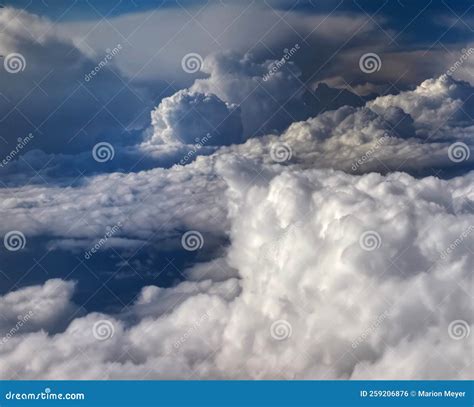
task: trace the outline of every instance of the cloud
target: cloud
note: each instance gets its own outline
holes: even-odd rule
[[[13,291],[0,298],[0,312],[2,316],[2,320],[0,323],[0,334],[9,338],[12,334],[9,330],[16,326],[18,331],[22,333],[43,330],[54,333],[62,327],[66,327],[70,316],[80,314],[79,308],[70,301],[72,295],[75,287],[73,282],[68,282],[58,279],[52,279],[39,286],[32,286],[17,291]],[[21,326],[17,326],[20,320]]]
[[[169,97],[162,100],[160,104],[151,114],[154,133],[150,141],[152,144],[157,142],[193,144],[201,143],[207,145],[228,145],[242,142],[242,126],[239,107],[225,103],[215,95],[191,92],[187,90],[182,90]]]
[[[462,320],[473,328],[469,291],[470,267],[473,260],[470,248],[474,217],[467,200],[474,198],[470,189],[474,173],[447,181],[430,177],[418,180],[405,174],[355,176],[332,170],[299,170],[268,165],[260,169],[262,175],[250,186],[246,180],[253,177],[255,166],[244,159],[223,157],[218,164],[218,171],[227,181],[231,226],[231,244],[225,261],[239,272],[239,280],[186,282],[169,289],[146,287],[126,314],[111,315],[92,313],[74,320],[65,331],[50,337],[40,332],[14,335],[15,346],[1,349],[5,378],[14,371],[21,378],[123,378],[149,379],[170,378],[248,378],[345,379],[349,378],[408,379],[472,379],[467,355],[472,344],[472,336],[456,340],[450,336],[449,325],[453,320]],[[97,340],[93,333],[94,325],[106,319],[113,327],[113,336],[106,340]],[[465,238],[446,257],[442,253],[464,234]],[[208,265],[210,274],[217,265],[213,262]],[[363,238],[369,231],[373,240]],[[21,290],[13,294],[19,297],[24,295]]]
[[[14,180],[29,180],[47,161],[51,161],[48,169],[42,171],[42,177],[65,177],[59,184],[48,187],[25,186],[21,189],[3,188],[0,193],[4,198],[2,207],[10,213],[0,227],[4,234],[10,230],[21,230],[30,237],[51,235],[58,239],[74,240],[85,247],[104,234],[105,227],[120,221],[125,225],[121,233],[130,239],[147,240],[161,224],[162,239],[177,235],[175,231],[198,228],[223,237],[227,234],[226,206],[223,202],[215,203],[213,196],[223,196],[226,186],[215,172],[214,163],[219,158],[227,160],[236,155],[247,157],[256,163],[277,164],[272,151],[282,143],[292,152],[287,164],[302,168],[333,168],[356,174],[372,172],[406,171],[416,175],[424,175],[440,171],[446,176],[461,174],[472,168],[473,153],[460,162],[453,161],[449,151],[454,142],[462,142],[472,149],[468,136],[472,123],[465,114],[469,107],[470,85],[449,79],[427,80],[413,91],[378,98],[363,107],[345,106],[293,124],[280,135],[270,135],[249,139],[243,144],[217,148],[216,144],[227,144],[240,138],[238,109],[212,95],[182,91],[164,100],[152,114],[155,127],[147,143],[116,150],[116,158],[109,163],[98,163],[89,152],[74,156],[49,156],[42,153],[28,152],[23,160],[10,163],[4,170]],[[77,175],[74,171],[117,171],[129,166],[138,170],[158,166],[165,167],[128,174],[117,173],[87,178],[73,188],[65,189]],[[218,221],[208,228],[206,217],[209,213]],[[182,138],[197,145],[186,146],[178,142]],[[154,201],[155,196],[167,195],[167,200]],[[67,223],[63,214],[71,208]],[[167,170],[174,163],[182,164]],[[71,219],[78,220],[71,228]]]
[[[392,171],[404,171],[418,176],[435,175],[446,177],[461,174],[472,169],[473,155],[467,151],[472,151],[474,147],[469,136],[472,131],[473,122],[469,116],[472,88],[468,83],[441,78],[426,81],[414,90],[377,98],[361,107],[344,106],[332,111],[328,111],[306,120],[292,123],[282,134],[273,134],[248,140],[244,145],[232,147],[234,152],[259,162],[272,163],[276,162],[272,152],[282,144],[292,155],[284,164],[297,165],[303,168],[328,168],[339,169],[352,174],[368,173],[374,171],[385,173]],[[450,155],[450,150],[455,142],[463,142],[466,155],[460,161],[454,161]]]
[[[222,53],[212,55],[205,59],[202,71],[209,74],[209,78],[196,80],[191,89],[198,92],[213,93],[226,102],[237,104],[241,107],[244,135],[246,139],[264,134],[273,130],[282,130],[292,122],[309,117],[311,110],[304,104],[303,97],[304,91],[298,78],[301,73],[293,62],[284,60],[283,64],[270,76],[271,71],[277,61],[271,59],[258,64],[250,53],[242,57],[232,53]]]
[[[457,12],[463,19],[446,20],[446,15],[452,15],[452,10],[442,4],[425,8],[415,4],[387,4],[380,8],[349,3],[311,2],[283,2],[261,3],[224,1],[215,3],[182,3],[178,6],[159,8],[146,12],[135,12],[119,16],[108,16],[107,21],[69,21],[59,24],[58,30],[85,51],[99,53],[120,37],[127,46],[117,59],[117,64],[126,75],[144,81],[162,79],[181,88],[190,86],[196,78],[203,78],[201,73],[190,74],[182,70],[181,61],[187,53],[198,53],[203,58],[217,52],[232,51],[242,55],[250,50],[255,56],[258,63],[282,57],[285,50],[299,43],[301,50],[293,60],[302,73],[302,81],[312,84],[337,78],[339,87],[377,90],[381,92],[393,92],[394,88],[406,89],[427,78],[441,75],[458,59],[463,49],[472,45],[471,32],[466,24],[469,4],[459,4]],[[367,52],[376,52],[382,58],[382,70],[369,76],[359,70],[358,59]],[[457,78],[466,79],[470,74],[467,64],[464,70],[459,70]],[[446,40],[441,47],[436,41],[444,35]],[[428,42],[434,45],[427,49]]]
[[[86,178],[77,186],[65,188],[61,185],[41,186],[30,185],[23,188],[0,188],[2,210],[11,213],[10,221],[0,226],[1,234],[13,229],[22,230],[27,237],[50,235],[56,238],[63,237],[82,240],[85,247],[95,239],[103,236],[107,227],[122,222],[123,226],[118,237],[122,236],[145,241],[155,234],[161,225],[161,238],[169,237],[168,232],[175,236],[178,230],[196,228],[203,231],[209,227],[214,228],[208,221],[209,216],[214,217],[219,228],[226,223],[225,202],[216,202],[213,195],[222,190],[223,183],[213,169],[213,161],[202,158],[188,166],[175,166],[169,169],[158,168],[148,171],[124,174],[119,173],[107,174]],[[167,199],[156,199],[160,196],[167,196]]]
[[[439,139],[455,136],[468,139],[474,128],[474,120],[470,114],[474,109],[474,102],[472,98],[472,87],[469,83],[455,80],[449,76],[445,75],[435,79],[429,79],[423,82],[412,91],[401,92],[396,95],[381,96],[368,103],[369,107],[378,113],[390,107],[399,107],[406,113],[410,114],[413,119],[418,132],[421,136]]]
[[[22,72],[1,74],[2,157],[7,157],[27,133],[34,133],[34,141],[0,168],[1,237],[16,229],[25,235],[26,244],[20,253],[1,245],[0,352],[3,378],[43,379],[469,379],[473,324],[470,291],[474,223],[473,204],[472,84],[455,78],[471,79],[467,57],[452,76],[423,80],[446,71],[455,43],[445,44],[447,51],[423,50],[426,39],[408,45],[384,18],[327,6],[325,13],[250,3],[243,5],[207,4],[202,6],[166,8],[90,22],[79,21],[60,24],[10,8],[0,10],[5,29],[0,44],[2,55],[22,54],[27,64]],[[381,69],[370,76],[359,68],[359,57],[373,51],[381,58]],[[92,156],[95,143],[110,142],[114,158],[104,163]],[[184,246],[182,236],[191,232],[200,237],[199,251]],[[183,57],[198,52],[198,71],[184,70]],[[464,157],[453,156],[453,146],[462,146]],[[452,323],[461,323],[463,338],[453,331]],[[428,58],[431,64],[420,64],[420,58]]]
[[[68,21],[58,25],[58,30],[85,51],[101,52],[119,37],[124,41],[124,52],[117,57],[117,64],[126,75],[144,81],[160,79],[183,88],[191,85],[200,74],[189,74],[182,69],[181,62],[183,57],[191,52],[198,53],[204,58],[214,53],[229,51],[242,55],[248,52],[250,48],[260,62],[269,59],[281,58],[285,48],[292,48],[298,41],[303,48],[303,37],[307,52],[305,57],[299,57],[306,72],[314,72],[330,58],[332,53],[357,32],[362,39],[378,27],[372,20],[358,10],[354,13],[338,13],[339,5],[332,5],[325,10],[316,9],[311,13],[305,13],[297,9],[288,9],[278,10],[276,6],[257,2],[226,2],[199,4],[193,3],[155,9],[149,12],[137,12],[115,17],[111,16],[107,18],[110,24],[103,21]]]
[[[373,172],[405,171],[418,176],[436,173],[447,177],[464,173],[472,167],[473,153],[460,162],[452,161],[449,150],[455,142],[463,142],[472,151],[472,144],[467,137],[472,124],[464,119],[465,99],[471,88],[465,83],[438,79],[425,82],[413,91],[394,96],[380,97],[363,107],[342,107],[293,124],[280,135],[269,135],[247,140],[244,144],[220,147],[203,145],[186,146],[167,139],[173,134],[193,140],[201,135],[211,144],[223,143],[220,136],[237,137],[235,121],[239,116],[217,97],[183,91],[164,101],[153,113],[156,123],[151,141],[164,138],[168,144],[149,143],[116,150],[116,160],[103,164],[96,162],[90,153],[74,156],[55,156],[48,170],[42,170],[42,177],[63,175],[64,179],[48,187],[33,185],[0,189],[3,210],[8,214],[0,227],[0,231],[21,230],[29,237],[50,236],[55,241],[54,247],[87,247],[104,235],[107,226],[121,222],[125,225],[116,238],[125,237],[135,246],[137,240],[144,243],[160,229],[161,241],[177,236],[181,230],[199,229],[225,240],[228,230],[226,203],[214,197],[223,197],[226,185],[215,172],[215,163],[217,159],[229,160],[236,156],[244,156],[257,164],[276,165],[274,149],[283,144],[292,153],[288,161],[281,163],[298,168],[333,168],[356,174]],[[23,181],[36,174],[30,168],[40,168],[49,156],[29,152],[22,161],[9,163],[7,170],[13,180]],[[127,174],[114,173],[85,178],[78,184],[74,184],[75,172],[67,172],[64,168],[97,171],[108,165],[108,171],[116,171],[129,165],[137,170],[158,165],[165,167]],[[441,117],[446,110],[450,112],[443,125],[444,138],[439,137],[439,121],[430,122],[431,116]],[[206,136],[211,121],[222,126],[222,133]],[[258,166],[254,170],[255,176],[263,176]],[[115,240],[117,244],[122,248],[124,240]],[[209,222],[208,215],[217,222]],[[31,175],[23,170],[29,167]],[[62,246],[61,239],[69,242]],[[175,162],[181,165],[170,168]]]
[[[371,19],[359,11],[331,13],[325,8],[303,13],[299,10],[272,9],[265,5],[224,5],[220,3],[187,9],[179,7],[162,9],[110,18],[111,25],[102,21],[57,23],[11,8],[1,9],[5,27],[0,46],[1,54],[20,53],[26,57],[26,70],[18,74],[3,74],[2,93],[6,98],[0,109],[9,149],[15,147],[17,138],[36,131],[38,137],[27,149],[39,148],[47,152],[66,153],[90,150],[95,143],[105,140],[121,146],[141,142],[140,130],[147,125],[152,98],[158,101],[179,87],[192,86],[195,79],[199,79],[192,89],[215,94],[226,103],[242,103],[246,95],[251,99],[242,106],[245,137],[282,130],[293,121],[304,120],[320,111],[321,105],[333,108],[332,101],[318,101],[319,96],[307,91],[316,84],[338,78],[339,87],[381,89],[382,82],[390,81],[405,89],[420,79],[440,74],[456,62],[456,56],[466,44],[454,44],[449,55],[438,50],[422,55],[389,47],[386,40],[374,35],[382,23],[387,35],[393,35],[392,27],[387,28],[383,17]],[[385,66],[380,74],[369,78],[358,70],[358,60],[363,51],[379,52],[388,48],[381,56]],[[181,69],[182,57],[191,52],[197,52],[207,60],[200,74],[191,75]],[[270,81],[259,80],[285,55],[285,51],[297,45],[301,48]],[[469,60],[457,70],[457,77],[466,78]],[[249,40],[257,43],[252,48],[253,60],[241,56],[249,51]],[[85,76],[99,66],[100,70],[91,81],[84,80]],[[240,57],[211,56],[231,50]],[[119,46],[121,50],[109,60],[107,51]],[[399,72],[408,65],[410,73],[400,78]],[[430,58],[432,64],[418,64],[421,57]],[[253,113],[251,100],[258,104]],[[337,52],[344,43],[344,52]],[[342,73],[348,75],[343,82]],[[301,100],[303,90],[307,95]]]
[[[0,52],[4,57],[4,66],[11,56],[17,54],[22,61],[18,67],[18,72],[1,67],[0,84],[3,96],[0,105],[0,118],[2,122],[2,151],[8,152],[16,147],[18,138],[24,138],[31,132],[35,137],[25,150],[38,148],[46,152],[63,153],[89,151],[97,141],[110,140],[123,145],[136,143],[136,130],[145,126],[147,117],[142,115],[142,110],[149,111],[151,105],[149,96],[146,91],[128,85],[114,64],[115,55],[121,53],[122,45],[116,42],[110,44],[94,56],[87,56],[68,39],[59,33],[56,26],[48,20],[25,12],[7,7],[0,10],[0,21],[4,28],[0,42]],[[85,79],[93,71],[95,75]]]

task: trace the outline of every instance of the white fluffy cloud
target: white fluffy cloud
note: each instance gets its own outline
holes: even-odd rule
[[[228,145],[242,142],[242,126],[239,106],[227,104],[213,94],[206,94],[191,92],[187,90],[182,90],[162,100],[160,104],[151,114],[154,132],[150,142],[154,143],[159,142],[192,144],[201,143],[207,145]]]
[[[396,95],[390,95],[379,97],[368,103],[369,107],[377,112],[381,112],[390,107],[400,107],[406,113],[410,114],[420,135],[431,138],[440,139],[453,136],[453,132],[458,138],[463,136],[471,140],[474,129],[474,100],[472,99],[473,89],[468,83],[456,81],[445,75],[437,79],[429,79],[420,84],[415,90],[402,92]]]
[[[405,174],[353,176],[331,170],[299,170],[270,167],[260,168],[261,176],[249,184],[257,168],[240,158],[219,161],[218,170],[227,181],[232,243],[225,261],[239,272],[239,281],[232,277],[219,283],[207,281],[187,282],[170,289],[147,287],[128,313],[113,316],[94,313],[74,320],[64,332],[51,336],[41,332],[31,333],[19,332],[2,348],[3,378],[16,373],[21,378],[289,378],[316,379],[345,378],[394,379],[437,379],[472,378],[470,354],[472,335],[458,340],[450,337],[449,324],[460,319],[473,329],[469,285],[474,217],[471,204],[473,173],[448,181],[431,178],[417,180]],[[103,341],[94,338],[94,325],[104,319],[113,325],[113,336]],[[35,298],[44,288],[29,288],[29,297]],[[208,266],[210,274],[218,265],[213,261]],[[374,241],[361,238],[371,232]],[[25,296],[22,290],[8,295]],[[442,254],[453,244],[454,248],[446,255]]]
[[[372,172],[404,171],[419,175],[429,175],[441,170],[447,175],[469,167],[474,160],[472,134],[474,123],[470,115],[472,111],[471,98],[473,88],[466,83],[441,79],[429,80],[424,82],[413,91],[402,92],[398,95],[380,97],[362,107],[345,106],[336,110],[325,112],[307,120],[293,123],[280,135],[271,135],[251,139],[241,146],[236,146],[231,151],[260,162],[275,163],[275,158],[272,152],[281,149],[289,151],[287,163],[296,164],[304,168],[328,168],[339,169],[354,174]],[[450,158],[450,147],[456,142],[462,142],[466,153],[463,160],[456,162]]]
[[[41,286],[28,287],[20,290],[11,292],[0,298],[0,315],[2,315],[2,319],[0,323],[0,335],[8,335],[13,327],[21,321],[21,327],[16,328],[21,332],[31,332],[43,329],[52,333],[59,328],[67,325],[68,321],[68,317],[74,313],[79,314],[79,308],[69,301],[74,290],[74,283],[70,282],[66,282],[59,279],[51,279]]]
[[[383,69],[364,84],[367,78],[358,68],[358,59],[367,46],[378,52],[385,47],[371,34],[380,22],[363,15],[326,15],[287,10],[283,21],[275,10],[259,5],[247,7],[207,5],[192,18],[183,7],[159,10],[156,17],[145,13],[113,18],[114,30],[108,23],[67,23],[59,29],[46,20],[7,7],[0,12],[5,27],[0,45],[2,55],[18,52],[26,56],[26,69],[17,75],[5,75],[0,81],[5,101],[0,106],[9,151],[32,128],[43,151],[31,151],[2,168],[0,237],[15,229],[27,236],[24,251],[12,253],[1,246],[0,257],[13,277],[19,274],[40,249],[57,261],[55,268],[71,266],[71,259],[94,245],[115,225],[121,225],[103,245],[108,254],[97,260],[99,275],[112,279],[129,278],[121,266],[132,262],[135,274],[157,277],[163,270],[151,270],[168,252],[181,260],[174,270],[187,280],[143,287],[133,303],[121,309],[100,305],[103,312],[88,312],[79,306],[87,284],[81,275],[77,284],[66,269],[61,277],[31,286],[15,286],[0,298],[0,377],[28,379],[263,379],[472,379],[473,319],[471,295],[474,227],[473,117],[472,85],[449,78],[430,79],[411,90],[379,97],[368,103],[350,92],[339,93],[322,85],[308,94],[325,77],[342,88],[351,83],[359,90],[381,89],[395,78],[404,89],[417,76],[428,77],[446,62],[444,53],[427,53],[434,64],[419,64],[420,52],[382,53]],[[100,60],[104,49],[117,44],[117,26],[125,35],[120,54],[88,82],[82,79]],[[148,95],[163,97],[184,83],[189,87],[157,102],[146,137],[125,137],[149,115]],[[105,139],[114,143],[115,159],[101,167],[90,155],[91,144]],[[191,253],[183,249],[180,239],[184,230],[195,230],[204,236],[204,250]],[[180,68],[184,54],[198,51],[205,61],[194,77]],[[451,146],[462,141],[466,159],[452,160]],[[145,246],[149,249],[142,257],[125,255]],[[407,77],[399,78],[403,64],[414,67]],[[434,172],[450,179],[416,178]],[[467,60],[457,77],[469,77]],[[163,93],[155,81],[170,80]],[[280,60],[293,46],[296,50],[290,59]],[[127,84],[117,66],[133,77]],[[332,54],[344,44],[345,51],[333,59]]]

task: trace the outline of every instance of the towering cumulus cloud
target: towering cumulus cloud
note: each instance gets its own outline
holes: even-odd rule
[[[151,141],[161,141],[167,143],[174,143],[195,144],[206,138],[205,144],[214,145],[228,145],[242,142],[242,126],[239,107],[235,105],[230,105],[224,102],[215,95],[192,92],[184,90],[162,100],[157,108],[151,114],[154,131]]]

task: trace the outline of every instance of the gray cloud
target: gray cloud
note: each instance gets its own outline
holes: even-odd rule
[[[0,103],[0,116],[2,123],[1,151],[5,153],[15,148],[18,138],[25,138],[30,132],[36,136],[26,149],[38,148],[48,152],[75,152],[89,150],[95,143],[104,139],[120,144],[136,144],[136,130],[145,126],[148,116],[142,116],[143,111],[148,112],[151,106],[149,95],[142,89],[129,87],[114,64],[115,50],[122,46],[116,42],[108,44],[109,52],[104,49],[93,58],[86,55],[68,39],[58,33],[57,27],[47,20],[12,8],[5,8],[0,11],[0,21],[4,27],[0,41],[0,50],[6,64],[10,55],[19,53],[24,60],[23,69],[16,73],[3,70],[0,80],[2,99]],[[91,72],[97,73],[87,81],[86,76]]]

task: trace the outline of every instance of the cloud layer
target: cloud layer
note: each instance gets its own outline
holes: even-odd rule
[[[324,8],[318,13],[281,2],[273,9],[267,3],[196,7],[173,7],[105,19],[93,25],[83,21],[54,24],[47,20],[9,7],[0,11],[5,27],[0,44],[1,55],[24,54],[27,67],[20,73],[2,75],[1,121],[6,131],[0,135],[0,237],[0,337],[1,379],[472,379],[472,278],[474,222],[473,168],[474,100],[469,58],[457,64],[452,52],[461,39],[428,49],[395,33],[382,15]],[[379,70],[370,74],[360,68],[359,59],[366,52],[378,53]],[[18,251],[6,239],[13,233],[24,240]],[[96,155],[97,142],[108,147],[106,160]],[[187,69],[183,59],[193,54],[198,69]],[[402,30],[408,38],[412,28]]]
[[[218,167],[228,186],[232,242],[224,262],[239,272],[239,281],[232,277],[220,282],[205,281],[186,282],[169,289],[147,287],[127,313],[111,315],[93,313],[74,320],[64,332],[49,337],[46,332],[17,333],[0,349],[8,377],[14,372],[23,378],[290,378],[313,379],[347,378],[370,379],[472,379],[468,355],[473,336],[454,339],[450,326],[451,321],[463,320],[473,329],[469,287],[473,216],[472,174],[448,181],[431,178],[417,180],[405,174],[353,176],[331,170],[281,170],[270,167],[260,168],[261,178],[248,185],[256,169],[250,162],[235,159],[219,161]],[[38,286],[11,293],[1,301],[7,302],[27,294],[34,302],[46,288]],[[107,339],[98,339],[93,328],[108,320]],[[465,238],[447,256],[443,253],[464,234]],[[55,303],[64,300],[55,297],[49,309],[64,312]],[[212,261],[208,266],[211,276],[218,265]],[[25,304],[19,312],[25,311],[31,305]]]

